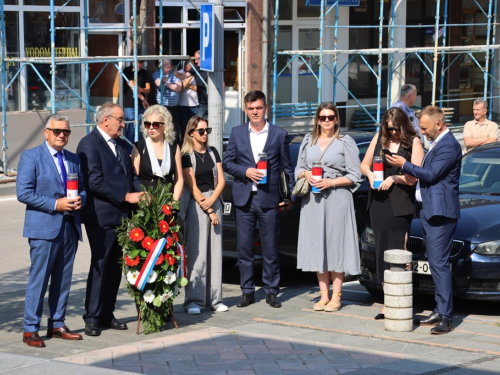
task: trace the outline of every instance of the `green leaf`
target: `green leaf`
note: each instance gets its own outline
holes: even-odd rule
[[[145,220],[144,220],[146,224],[148,222],[150,218],[150,213],[148,209],[145,214]]]
[[[129,258],[132,259],[137,258],[135,257],[139,254],[140,250],[133,250],[129,252]]]
[[[180,286],[185,287],[188,283],[188,279],[184,277],[181,277],[177,279],[177,282]]]
[[[160,296],[159,295],[154,299],[153,304],[154,306],[159,307],[161,306]]]
[[[140,255],[142,258],[146,258],[147,256],[147,252],[145,250],[141,250],[143,251],[140,251]]]

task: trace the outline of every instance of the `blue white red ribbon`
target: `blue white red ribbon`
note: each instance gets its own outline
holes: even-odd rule
[[[164,247],[166,243],[166,238],[161,238],[155,242],[155,246],[154,250],[150,252],[144,264],[136,281],[135,286],[138,289],[142,291],[158,259],[161,254]]]
[[[178,271],[178,277],[186,277],[187,272],[186,269],[186,257],[185,252],[181,245],[176,241],[180,255],[180,263]]]

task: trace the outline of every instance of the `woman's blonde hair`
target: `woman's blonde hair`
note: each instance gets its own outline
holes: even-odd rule
[[[189,155],[193,152],[194,148],[194,141],[191,135],[198,125],[202,121],[208,124],[208,120],[200,116],[194,115],[196,116],[192,116],[187,125],[183,143],[181,150],[181,154]],[[208,137],[206,146],[208,147]]]
[[[319,115],[323,109],[327,109],[333,111],[336,117],[337,121],[335,125],[334,132],[334,137],[339,139],[340,135],[340,123],[339,112],[336,106],[332,103],[323,103],[318,106],[316,111],[313,130],[312,131],[312,139],[311,146],[315,145],[321,133],[321,128],[319,124]]]
[[[164,123],[164,133],[165,139],[169,145],[173,145],[175,138],[175,133],[173,124],[172,120],[172,116],[168,110],[164,106],[160,105],[152,105],[147,109],[142,116],[141,126],[141,130],[144,138],[149,137],[148,129],[145,128],[144,123],[150,116],[155,115],[159,116]]]

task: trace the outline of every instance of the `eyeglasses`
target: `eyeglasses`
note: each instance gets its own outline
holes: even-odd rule
[[[398,128],[391,127],[387,127],[388,132],[394,132],[399,133],[401,130]]]
[[[319,121],[324,122],[328,119],[328,121],[332,121],[336,119],[336,115],[330,115],[328,116],[318,116]]]
[[[65,136],[69,136],[71,134],[71,130],[67,129],[60,129],[46,128],[46,130],[49,130],[53,132],[53,133],[56,137],[60,135],[62,132],[64,135]]]
[[[111,117],[115,119],[120,123],[124,123],[125,121],[125,119],[121,117],[120,118],[110,115],[107,116],[110,117]]]
[[[158,129],[159,127],[164,125],[164,122],[154,122],[144,121],[144,126],[148,129],[150,129],[150,127],[153,127],[153,129]]]
[[[212,130],[213,129],[208,127],[206,128],[193,130],[193,132],[197,132],[200,136],[202,136],[206,133],[205,132],[208,134],[211,134]]]

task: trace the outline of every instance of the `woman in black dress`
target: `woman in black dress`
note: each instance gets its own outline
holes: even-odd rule
[[[406,249],[406,242],[415,209],[415,189],[416,179],[402,173],[400,168],[391,166],[385,159],[383,149],[395,154],[403,156],[414,164],[420,166],[424,156],[422,145],[418,136],[405,112],[399,108],[390,108],[385,114],[378,134],[374,136],[361,164],[361,171],[369,179],[371,188],[368,193],[367,211],[369,209],[371,225],[374,233],[376,252],[376,272],[378,281],[383,283],[384,271],[389,267],[384,261],[384,251],[392,249]],[[372,168],[374,156],[382,156],[384,163],[384,179],[379,188],[374,190],[374,174]],[[375,319],[384,319],[384,311],[375,317]]]
[[[163,106],[159,105],[153,105],[146,110],[142,117],[142,130],[144,139],[139,141],[134,144],[131,156],[136,172],[142,185],[155,187],[160,183],[166,184],[173,183],[173,198],[178,201],[181,195],[184,182],[183,178],[180,149],[178,145],[175,141],[175,133],[172,121],[172,117],[168,110]]]

